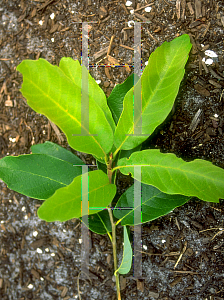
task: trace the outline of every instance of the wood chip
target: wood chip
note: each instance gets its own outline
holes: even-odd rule
[[[182,0],[181,2],[182,10],[181,19],[184,23],[185,19],[185,14],[186,4],[186,0]]]
[[[64,286],[62,292],[61,291],[61,296],[62,298],[66,296],[68,289],[66,286]]]
[[[198,84],[195,84],[194,87],[197,92],[202,95],[206,97],[209,97],[210,96],[210,92],[205,88]]]
[[[219,83],[214,80],[209,80],[209,83],[218,88],[222,88],[222,87]]]
[[[139,14],[135,12],[134,15],[139,19],[145,22],[151,22],[149,19],[144,16]]]
[[[201,5],[201,1],[197,0],[195,0],[195,18],[196,20],[202,17]]]
[[[221,22],[224,28],[224,16],[221,17]]]
[[[51,28],[49,32],[50,34],[56,32],[58,30],[59,24],[55,23],[57,24],[54,24]]]
[[[122,276],[118,277],[120,278],[120,287],[121,291],[124,290],[125,290],[126,286],[126,278]]]
[[[110,64],[116,65],[120,65],[121,64],[117,61],[119,60],[117,60],[113,57],[109,55],[108,54],[107,58]]]
[[[190,125],[189,130],[191,130],[193,133],[194,131],[195,130],[197,126],[200,121],[200,117],[202,112],[201,108],[200,110],[199,108],[195,115]]]
[[[148,296],[148,297],[152,297],[156,299],[160,298],[159,297],[159,293],[154,293],[156,292],[149,291]]]
[[[105,7],[103,6],[102,5],[99,9],[99,18],[102,19],[106,17],[108,13]]]
[[[93,53],[93,58],[94,60],[98,60],[101,56],[106,55],[108,50],[109,46],[108,46],[104,48],[94,54]]]
[[[193,10],[191,2],[187,2],[187,5],[191,15],[194,15],[194,10]]]
[[[170,283],[170,286],[173,287],[177,284],[182,281],[182,277],[179,276],[177,277],[173,280],[174,281]]]
[[[111,75],[110,74],[109,67],[105,67],[104,70],[105,70],[105,74],[110,81],[111,79]]]
[[[39,271],[38,273],[35,269],[31,269],[31,273],[35,278],[39,280],[40,278],[40,276]]]
[[[180,4],[181,4],[180,0],[176,0],[176,11],[178,21],[180,18]]]
[[[143,294],[144,290],[144,282],[139,280],[137,280],[137,290],[141,291]]]
[[[49,120],[49,122],[51,126],[55,132],[57,137],[60,144],[64,141],[64,139],[60,132],[58,128],[54,123]]]

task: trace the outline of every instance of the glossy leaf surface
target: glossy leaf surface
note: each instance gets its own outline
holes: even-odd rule
[[[132,249],[128,235],[126,226],[123,226],[124,234],[124,239],[123,256],[122,261],[120,266],[115,272],[115,273],[119,272],[121,274],[126,274],[130,271],[132,263]]]
[[[107,100],[103,90],[102,90],[93,77],[89,74],[88,75],[89,84],[88,87],[89,98],[93,99],[97,104],[101,107],[104,114],[113,131],[115,130],[115,124],[110,110],[107,104]],[[73,60],[72,58],[68,57],[63,57],[60,62],[59,67],[64,73],[67,76],[73,81],[73,83],[81,88],[82,84],[82,67],[79,62],[78,60]]]
[[[118,165],[123,174],[128,175],[129,173],[134,174],[134,166],[138,166],[141,167],[141,182],[154,186],[163,192],[169,194],[181,194],[187,196],[195,196],[202,200],[212,202],[218,202],[220,198],[224,198],[224,169],[215,166],[210,162],[198,159],[196,159],[190,162],[186,162],[180,158],[171,153],[165,154],[160,152],[159,150],[152,149],[133,153],[129,159],[124,158],[118,161]]]
[[[54,143],[47,141],[44,143],[31,146],[31,150],[33,154],[47,154],[47,155],[55,157],[68,162],[74,165],[85,165],[85,164],[81,159],[71,152],[60,146]]]
[[[98,234],[107,234],[107,233],[112,231],[111,223],[110,222],[109,214],[107,210],[103,210],[95,214],[90,215],[89,218],[89,223],[88,225],[90,230]]]
[[[121,84],[117,84],[113,89],[110,95],[107,100],[108,105],[112,113],[113,118],[116,124],[117,124],[123,109],[123,101],[126,94],[134,85],[134,79],[137,78],[137,79],[140,78],[136,75],[138,74],[132,74]]]
[[[142,98],[142,134],[151,135],[157,126],[161,124],[165,120],[172,108],[179,89],[179,86],[185,72],[184,68],[187,61],[189,52],[191,48],[190,39],[188,35],[183,35],[170,42],[165,42],[152,53],[150,57],[147,65],[144,70],[141,78],[136,85],[136,90],[141,84]],[[126,150],[134,148],[147,139],[147,136],[129,136],[126,134],[134,134],[134,129],[139,125],[140,117],[134,125],[133,110],[133,93],[134,87],[125,95],[123,111],[116,128],[114,138],[114,143],[117,149],[121,149]]]
[[[60,159],[50,156],[43,154],[27,154],[29,155],[11,156],[6,156],[0,160],[0,177],[7,185],[11,189],[15,191],[30,197],[39,199],[44,200],[48,198],[53,195],[56,190],[66,186],[70,184],[76,176],[82,175],[82,167],[75,167],[70,163]]]
[[[89,215],[94,214],[102,210],[108,206],[112,200],[116,193],[116,187],[114,184],[110,184],[107,176],[102,170],[96,170],[76,177],[71,184],[64,188],[58,189],[55,194],[46,200],[38,210],[38,216],[42,219],[48,222],[57,221],[63,222],[69,220],[73,218],[80,218],[82,214],[81,211],[82,198],[81,189],[81,182],[82,178],[88,176],[89,188],[88,198],[89,200]]]
[[[37,112],[43,114],[58,126],[66,135],[69,145],[73,148],[79,151],[95,155],[100,158],[103,159],[113,146],[113,131],[105,116],[105,112],[92,97],[89,97],[89,133],[88,131],[81,122],[81,88],[79,84],[78,85],[65,73],[58,66],[53,66],[44,59],[40,59],[36,61],[28,60],[23,61],[16,69],[23,74],[23,82],[21,91],[23,95],[27,100],[27,104]],[[81,135],[81,126],[86,134],[92,134],[90,135]],[[93,88],[93,94],[97,95],[98,90]],[[74,136],[74,134],[80,134],[80,136]],[[93,134],[97,134],[97,136],[93,136]]]
[[[141,223],[134,224],[134,211],[133,207],[134,199],[134,184],[124,192],[119,199],[116,205],[116,209],[112,212],[117,219],[122,219],[121,225],[130,225],[132,226],[145,223],[151,221],[167,214],[177,207],[182,205],[186,203],[190,198],[190,197],[179,195],[172,195],[166,194],[162,192],[155,187],[150,185],[142,184],[142,209],[141,207],[142,215],[142,219]]]

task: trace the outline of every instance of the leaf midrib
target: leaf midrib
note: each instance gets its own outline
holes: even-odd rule
[[[71,114],[61,106],[60,107],[59,103],[55,102],[53,98],[51,98],[49,94],[45,93],[42,89],[31,80],[28,78],[25,79],[27,80],[32,84],[44,95],[48,98],[62,110],[68,116],[72,119],[87,132],[88,135],[88,136],[92,138],[96,144],[97,144],[104,154],[105,156],[106,154],[104,150],[101,146],[99,142],[96,139],[94,135],[89,135],[89,131],[88,133],[87,130],[82,124],[82,123],[77,120],[73,115],[69,115]],[[71,80],[67,77],[72,83],[73,84],[74,84]],[[58,126],[60,127],[59,124]],[[28,101],[29,103],[29,100]]]
[[[137,165],[143,167],[147,167],[160,168],[166,169],[179,171],[185,174],[186,177],[191,181],[187,175],[188,174],[190,174],[195,175],[199,177],[199,176],[205,179],[211,180],[217,182],[221,181],[219,182],[223,183],[223,180],[220,179],[220,180],[215,179],[215,181],[213,178],[206,176],[205,175],[196,173],[192,171],[184,170],[177,168],[164,166],[160,165],[148,164],[149,165],[138,163]],[[130,168],[130,167],[134,168],[136,165],[128,165],[126,166],[118,166],[116,167],[120,169],[123,168]],[[173,180],[175,179],[174,177]],[[172,176],[171,177],[172,179]]]
[[[166,76],[165,73],[166,75],[168,71],[170,67],[170,65],[167,70],[164,74],[164,75],[160,81],[160,82],[157,86],[157,87],[154,92],[149,98],[148,104],[143,108],[142,109],[142,114],[143,114],[146,108],[149,104],[151,100],[155,94],[159,89],[159,86],[160,88],[162,82]],[[118,149],[122,149],[121,148],[126,141],[130,136],[126,136],[123,141],[118,148]],[[135,126],[135,124],[133,124],[128,131],[128,135],[129,133],[130,135],[133,130]],[[174,58],[173,58],[171,63],[169,64],[172,65],[174,59],[176,58],[177,54],[175,54]],[[138,117],[137,124],[139,120],[139,119]],[[133,86],[133,88],[131,90],[135,88]],[[141,79],[142,78],[138,79],[141,80]],[[159,77],[161,78],[160,75]]]

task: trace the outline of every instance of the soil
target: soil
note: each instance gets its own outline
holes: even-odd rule
[[[189,34],[193,46],[186,69],[186,73],[173,109],[166,121],[144,145],[145,148],[158,148],[165,152],[172,152],[188,161],[197,158],[208,160],[224,169],[224,138],[223,133],[224,105],[224,41],[223,37],[224,23],[224,1],[204,0],[151,0],[133,0],[131,6],[127,6],[125,1],[35,0],[2,0],[0,7],[0,156],[29,154],[31,145],[51,141],[71,150],[67,143],[63,133],[57,131],[44,116],[36,113],[27,105],[19,90],[22,82],[22,76],[16,71],[16,67],[22,60],[44,58],[56,65],[65,56],[81,60],[81,21],[92,21],[89,36],[89,58],[91,66],[90,72],[108,96],[115,84],[123,82],[134,70],[130,66],[103,68],[103,64],[113,63],[122,64],[132,64],[133,52],[133,27],[128,27],[127,21],[146,21],[142,26],[142,61],[143,69],[150,54],[165,41],[170,41],[174,38],[185,33]],[[108,237],[91,233],[90,276],[89,280],[80,279],[81,253],[81,230],[80,221],[75,219],[64,223],[57,222],[47,223],[38,218],[36,212],[41,202],[24,196],[8,189],[4,183],[0,180],[0,221],[0,298],[4,300],[49,299],[116,299],[116,291],[113,279],[113,269],[112,248]],[[203,202],[198,199],[194,199],[165,216],[142,226],[143,263],[142,261],[143,279],[133,279],[131,272],[121,278],[122,299],[200,299],[224,299],[224,224],[223,199],[218,203]],[[131,180],[121,175],[118,187],[120,195],[129,185]],[[117,227],[119,260],[122,253],[122,232],[120,227]],[[96,164],[90,155],[74,152],[86,162]],[[206,50],[214,51],[218,57],[208,58]],[[106,56],[111,39],[114,34],[114,38],[108,58]],[[209,66],[203,59],[214,59]],[[153,8],[149,12],[145,11],[146,6]]]

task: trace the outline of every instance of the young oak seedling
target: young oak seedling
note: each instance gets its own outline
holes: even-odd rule
[[[218,202],[220,198],[224,198],[224,170],[215,166],[210,162],[198,159],[188,162],[178,158],[173,153],[165,154],[156,149],[141,150],[141,145],[167,117],[172,108],[184,75],[184,69],[191,47],[189,35],[183,35],[170,42],[165,42],[151,54],[140,80],[133,88],[133,74],[124,83],[116,86],[108,99],[93,78],[88,73],[89,113],[89,131],[83,137],[79,134],[86,131],[81,121],[81,92],[82,68],[78,62],[70,58],[62,58],[58,66],[53,66],[42,58],[36,61],[28,60],[23,61],[16,69],[24,76],[21,91],[29,106],[37,112],[44,115],[57,125],[66,135],[69,145],[75,150],[94,155],[99,169],[82,174],[82,168],[83,162],[75,155],[63,148],[51,142],[31,146],[32,154],[5,157],[0,160],[0,178],[13,190],[33,198],[44,200],[37,213],[40,218],[48,222],[59,221],[63,222],[75,218],[82,218],[81,206],[82,198],[81,185],[83,179],[88,180],[89,220],[89,229],[100,234],[108,234],[112,242],[117,293],[117,298],[121,299],[119,283],[119,274],[125,274],[130,271],[132,259],[132,251],[126,227],[128,225],[139,225],[134,222],[134,212],[137,208],[133,206],[134,196],[134,186],[130,187],[118,200],[115,209],[110,208],[116,193],[116,175],[118,170],[125,175],[131,174],[133,178],[138,179],[136,168],[140,168],[141,188],[141,223],[148,222],[168,213],[176,207],[184,204],[193,196],[205,201]],[[139,120],[135,118],[136,125],[133,119],[133,90],[139,88],[139,84],[142,92],[142,113],[141,117],[142,135],[133,134]],[[117,265],[116,242],[116,226],[119,222],[124,227],[124,246],[123,259],[119,269]]]

